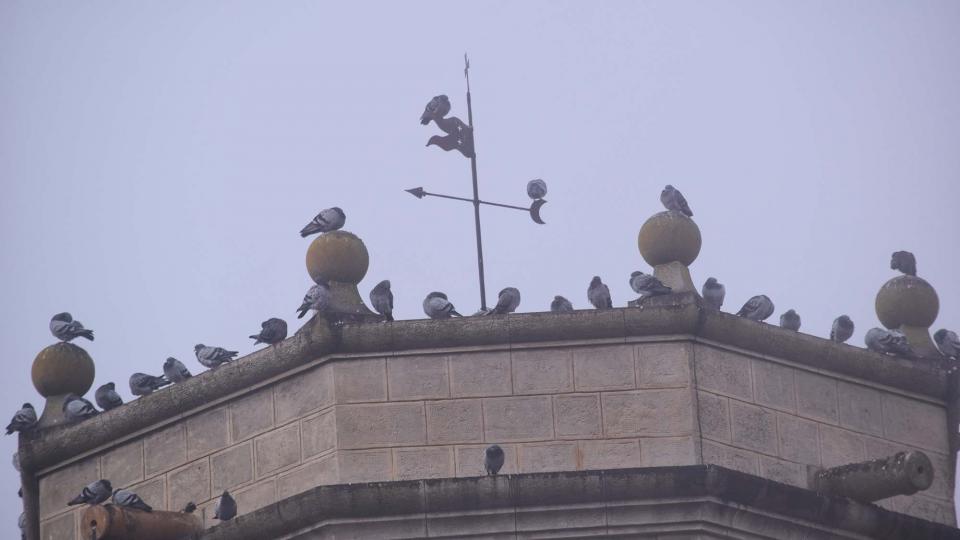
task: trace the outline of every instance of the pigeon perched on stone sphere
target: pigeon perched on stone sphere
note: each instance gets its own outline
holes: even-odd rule
[[[771,316],[775,308],[773,302],[765,295],[758,295],[749,299],[737,313],[737,315],[757,322],[761,322]]]
[[[725,296],[725,289],[724,285],[718,282],[716,278],[712,277],[709,277],[704,284],[701,291],[705,306],[718,311],[721,309]]]
[[[129,379],[129,384],[132,395],[141,396],[148,395],[162,387],[172,383],[163,376],[155,376],[138,372],[132,374]]]
[[[536,200],[544,198],[547,193],[547,187],[546,182],[541,179],[535,179],[529,181],[526,188],[528,196],[532,199]]]
[[[521,298],[519,290],[513,287],[506,287],[499,292],[497,304],[485,314],[490,315],[497,315],[508,314],[514,312],[520,304]]]
[[[504,452],[500,446],[495,444],[486,448],[485,452],[484,465],[485,470],[488,475],[495,476],[500,470],[504,464],[505,456]]]
[[[661,194],[660,199],[663,205],[667,210],[679,212],[689,217],[694,216],[686,200],[680,191],[676,189],[671,185],[666,185]]]
[[[116,408],[122,405],[123,401],[121,397],[115,390],[115,383],[109,382],[98,388],[95,392],[95,400],[97,405],[102,409],[106,411]]]
[[[601,280],[600,276],[594,276],[589,284],[587,293],[588,301],[597,309],[610,309],[613,307],[609,289]]]
[[[319,313],[325,313],[329,307],[331,294],[328,285],[323,283],[319,283],[312,286],[306,293],[298,310],[298,319],[303,317],[308,311],[313,310]]]
[[[935,332],[934,339],[940,352],[946,357],[955,360],[960,360],[960,340],[957,333],[944,329],[940,329]]]
[[[896,330],[888,330],[881,328],[872,328],[865,334],[865,343],[868,349],[883,354],[910,358],[915,356],[913,350],[904,334]]]
[[[905,251],[897,251],[892,254],[891,259],[890,268],[892,269],[901,271],[904,275],[916,276],[916,261],[915,257],[911,252]]]
[[[71,422],[81,421],[99,414],[97,410],[91,402],[75,394],[68,394],[64,399],[62,410],[66,419]]]
[[[64,342],[69,342],[78,337],[83,337],[91,341],[94,341],[94,335],[92,330],[84,328],[82,323],[73,319],[70,313],[64,312],[53,316],[49,325],[52,334],[58,339]]]
[[[323,210],[314,217],[300,232],[301,237],[306,237],[318,233],[325,233],[337,230],[343,227],[345,223],[345,213],[338,207],[332,207]]]
[[[851,318],[846,315],[841,315],[834,320],[830,334],[830,339],[835,342],[840,343],[846,342],[853,334],[855,327]]]
[[[426,315],[432,319],[446,319],[452,316],[462,316],[454,307],[445,294],[441,292],[434,291],[427,295],[423,302],[423,308]]]
[[[173,383],[180,383],[192,377],[191,373],[182,362],[172,357],[168,357],[164,363],[163,368],[164,376]]]
[[[391,289],[391,284],[389,280],[383,280],[376,285],[370,292],[369,297],[372,306],[376,312],[384,316],[386,321],[390,322],[394,320],[392,313],[394,302],[394,298]]]
[[[265,343],[269,345],[274,345],[286,339],[288,330],[287,324],[283,319],[277,318],[271,318],[261,323],[261,331],[257,334],[248,337],[255,340],[254,345],[261,343]]]
[[[563,296],[556,295],[551,303],[551,312],[556,313],[572,311],[574,309],[571,302]]]
[[[780,326],[785,329],[797,332],[801,326],[801,319],[798,313],[794,309],[790,309],[781,315],[780,320]]]
[[[101,479],[84,486],[78,495],[67,503],[68,506],[83,504],[87,504],[94,505],[99,504],[109,499],[113,493],[113,489],[109,480]]]
[[[207,368],[214,368],[218,367],[222,364],[231,361],[239,354],[238,351],[230,351],[220,347],[212,347],[201,344],[195,345],[195,354],[198,361]]]
[[[147,512],[152,512],[152,507],[146,503],[134,492],[126,489],[117,489],[113,491],[112,500],[114,504],[121,507],[137,509]]]
[[[234,498],[230,495],[228,491],[224,490],[221,496],[215,504],[214,509],[214,519],[225,521],[233,519],[237,514],[237,503]]]
[[[24,403],[21,408],[14,415],[6,428],[6,434],[9,435],[15,432],[25,432],[30,431],[36,428],[38,420],[36,412],[31,403]]]

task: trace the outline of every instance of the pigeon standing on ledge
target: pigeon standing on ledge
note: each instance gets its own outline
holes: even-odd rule
[[[62,407],[62,411],[66,419],[72,422],[84,420],[96,415],[100,412],[87,400],[74,394],[68,394],[65,398]]]
[[[261,343],[265,343],[269,345],[274,345],[286,339],[288,330],[286,322],[279,318],[271,318],[261,323],[261,330],[259,334],[248,336],[255,341],[254,345]]]
[[[613,307],[609,289],[607,285],[603,284],[599,276],[594,276],[589,284],[587,293],[588,301],[597,309],[610,309]]]
[[[940,329],[935,332],[934,339],[940,352],[946,357],[955,360],[960,360],[960,339],[955,332],[944,329]]]
[[[865,339],[865,343],[868,349],[882,354],[898,356],[910,358],[915,356],[913,351],[905,335],[898,331],[894,330],[887,330],[880,328],[872,328],[866,334]]]
[[[392,313],[394,302],[394,298],[391,289],[391,284],[389,280],[383,280],[376,285],[370,292],[369,297],[374,310],[385,317],[386,321],[390,322],[394,320]]]
[[[485,453],[484,466],[485,470],[488,475],[496,475],[503,466],[505,458],[504,451],[498,445],[494,444],[486,448]]]
[[[713,277],[709,277],[704,284],[702,288],[702,297],[706,306],[707,307],[718,311],[721,309],[725,296],[725,287]]]
[[[95,400],[98,406],[105,411],[116,408],[122,405],[123,401],[120,395],[115,390],[115,383],[109,382],[98,388],[95,392]]]
[[[840,343],[846,342],[853,334],[855,328],[852,319],[846,315],[841,315],[834,320],[830,334],[830,339],[835,342]]]
[[[11,421],[6,428],[6,434],[9,435],[15,431],[20,432],[30,431],[36,427],[38,421],[36,412],[31,403],[24,403],[21,409],[14,414]]]
[[[191,373],[182,362],[172,357],[168,357],[164,363],[163,368],[164,376],[173,383],[180,383],[192,377]]]
[[[69,342],[78,337],[83,337],[91,341],[95,340],[94,339],[93,331],[85,328],[81,322],[73,320],[71,314],[67,312],[63,312],[53,316],[49,325],[52,334],[58,339],[64,342]]]
[[[107,500],[111,497],[113,490],[110,481],[105,479],[101,479],[91,483],[84,487],[80,494],[67,503],[68,506],[83,504],[88,504],[92,505],[99,504]]]
[[[306,237],[318,233],[325,233],[340,229],[345,225],[345,213],[338,207],[332,207],[323,210],[314,217],[300,232],[301,237]]]
[[[116,489],[113,493],[112,500],[115,505],[123,507],[136,509],[148,512],[152,512],[152,507],[143,501],[137,494],[132,491],[124,489]]]
[[[572,311],[574,309],[571,302],[563,296],[556,295],[554,299],[551,304],[551,312],[556,313]]]
[[[638,299],[638,304],[642,305],[643,301],[648,297],[671,294],[672,289],[666,286],[657,278],[639,271],[634,271],[631,275],[629,283],[634,292],[640,295]]]
[[[485,314],[489,315],[508,314],[514,312],[520,304],[521,298],[519,290],[513,287],[507,287],[500,291],[497,304],[489,311]]]
[[[214,506],[214,519],[225,521],[232,519],[237,515],[237,504],[234,498],[225,490]]]
[[[758,322],[761,322],[771,316],[775,308],[773,302],[765,295],[758,295],[749,299],[737,313],[736,315]]]
[[[790,309],[781,315],[780,320],[780,326],[785,329],[798,332],[801,326],[801,317],[792,309]]]
[[[229,351],[219,347],[212,347],[201,344],[195,345],[195,354],[199,362],[206,367],[211,368],[215,368],[234,359],[238,355],[238,351]]]
[[[308,290],[303,299],[302,303],[298,309],[298,319],[303,317],[309,310],[313,310],[319,313],[325,313],[329,306],[330,300],[330,290],[327,284],[319,283],[314,285]]]
[[[162,387],[172,383],[163,376],[154,376],[147,374],[138,372],[131,375],[129,379],[129,384],[132,395],[141,396],[148,395]]]
[[[463,316],[456,311],[452,303],[448,301],[446,294],[434,291],[428,294],[423,303],[423,308],[426,315],[432,319],[446,319],[452,316]]]
[[[677,211],[689,217],[694,216],[686,200],[680,191],[676,189],[671,185],[666,185],[662,191],[660,197],[661,202],[666,209],[670,211]]]

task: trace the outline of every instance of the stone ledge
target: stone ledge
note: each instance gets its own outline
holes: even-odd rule
[[[679,522],[692,530],[709,529],[760,533],[788,529],[830,532],[832,537],[867,537],[889,539],[960,539],[960,529],[892,512],[873,505],[820,495],[814,492],[711,465],[531,474],[322,486],[288,498],[207,530],[198,540],[259,540],[282,537],[328,524],[334,519],[341,526],[394,516],[407,516],[411,519],[428,521],[443,513],[446,520],[485,511],[501,510],[528,516],[556,511],[549,507],[584,505],[619,515],[625,527],[624,515],[644,507],[656,507],[633,526],[650,526],[649,515],[676,507],[695,505],[694,511],[682,513]],[[737,514],[736,523],[721,518],[713,522],[712,517],[722,517],[725,511]],[[606,528],[609,534],[619,533],[612,521]],[[711,512],[696,511],[706,506],[714,508]]]

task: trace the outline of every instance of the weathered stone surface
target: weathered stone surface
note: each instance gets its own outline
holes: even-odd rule
[[[807,487],[806,466],[791,462],[768,457],[766,456],[759,456],[759,470],[760,476],[779,482],[805,488]]]
[[[918,494],[907,498],[906,497],[901,512],[911,515],[930,521],[952,525],[956,523],[953,504],[939,501]]]
[[[758,455],[753,452],[716,443],[704,440],[702,443],[702,458],[704,464],[714,464],[731,469],[755,475],[757,474],[758,460]]]
[[[449,396],[449,381],[446,356],[436,355],[418,355],[389,358],[387,362],[388,394],[390,400],[406,400],[443,398]]]
[[[346,483],[381,481],[392,478],[392,459],[390,450],[345,450],[336,452],[338,460],[339,482]]]
[[[554,411],[556,422],[556,437],[561,439],[570,438],[596,438],[602,436],[602,432],[599,394],[575,394],[571,395],[558,395],[553,398]]]
[[[396,476],[398,480],[450,477],[454,476],[454,460],[453,447],[421,447],[417,448],[394,449],[394,460],[396,468]]]
[[[335,484],[338,480],[338,461],[335,453],[310,462],[278,476],[277,485],[278,501],[294,495],[306,491],[319,485]]]
[[[774,455],[778,452],[776,413],[768,409],[731,400],[730,404],[732,436],[732,445]]]
[[[193,459],[210,453],[228,446],[229,428],[226,407],[220,407],[189,418],[186,423],[187,441],[187,459]]]
[[[188,502],[200,503],[211,498],[210,483],[210,471],[209,458],[202,458],[167,474],[167,481],[169,488],[169,507],[173,510],[182,510]]]
[[[346,358],[332,363],[333,379],[337,404],[382,401],[387,400],[386,361],[382,358]]]
[[[238,511],[238,515],[246,514],[273,503],[277,501],[277,487],[275,478],[270,478],[231,494],[237,502]]]
[[[337,442],[340,448],[353,449],[390,446],[421,445],[426,444],[426,430],[424,406],[422,402],[396,403],[351,405],[336,405]]]
[[[482,442],[483,436],[482,404],[480,399],[465,399],[461,400],[449,400],[426,402],[427,440],[429,444],[472,443]]]
[[[479,446],[459,446],[455,448],[456,460],[456,476],[463,477],[485,476],[486,474],[484,467],[485,450],[488,445],[481,445]],[[503,450],[505,455],[504,464],[499,473],[502,475],[518,473],[518,450],[517,445],[505,444],[499,444]]]
[[[864,386],[838,381],[839,417],[840,425],[857,431],[875,434],[883,434],[883,429],[881,411],[881,392]]]
[[[449,363],[452,397],[465,397],[511,395],[512,391],[510,355],[509,351],[492,351],[489,352],[461,354],[450,357]]]
[[[301,422],[301,433],[303,449],[303,458],[307,459],[313,456],[327,451],[333,449],[336,445],[336,430],[335,417],[332,409],[317,415],[305,418]]]
[[[111,480],[117,487],[128,486],[140,481],[144,478],[143,470],[144,466],[143,441],[139,440],[119,447],[104,454],[101,459],[101,468],[103,477]]]
[[[754,394],[756,403],[773,408],[792,412],[796,411],[796,400],[795,369],[768,361],[754,359],[752,363],[754,382]]]
[[[611,392],[602,394],[604,433],[606,437],[689,435],[693,429],[693,401],[691,391],[684,389],[666,389],[662,390],[642,390],[622,392]]]
[[[568,348],[549,348],[547,349],[525,349],[512,351],[511,356],[514,390],[514,394],[535,394],[569,392],[573,392],[572,351]]]
[[[312,411],[326,407],[333,404],[334,398],[332,367],[328,365],[322,365],[297,374],[276,384],[274,390],[276,422],[282,424],[292,419],[301,417]]]
[[[823,468],[828,468],[863,461],[865,457],[864,441],[856,434],[849,431],[820,424],[819,426],[821,450],[821,464]]]
[[[630,345],[610,345],[593,347],[578,347],[572,349],[574,376],[574,386],[577,391],[618,390],[636,388],[633,351]]]
[[[635,439],[620,439],[618,440],[593,440],[581,441],[579,445],[583,469],[608,469],[641,467],[641,451],[639,441]]]
[[[648,343],[635,346],[638,388],[661,388],[690,386],[690,360],[693,348],[689,343]]]
[[[820,449],[818,423],[806,420],[787,414],[779,413],[777,417],[778,421],[779,455],[785,459],[795,462],[812,465],[820,465]]]
[[[256,391],[251,394],[231,403],[230,408],[231,413],[232,439],[236,443],[273,428],[274,423],[273,388],[268,387]]]
[[[606,531],[606,514],[603,507],[598,505],[588,507],[564,508],[553,511],[528,511],[518,510],[516,514],[516,526],[518,533],[517,538],[535,538],[542,537],[544,531],[563,531],[560,535],[574,534],[578,537],[596,536],[603,535]],[[525,535],[523,531],[529,531],[529,536]]]
[[[166,484],[164,475],[159,477],[136,484],[122,486],[130,489],[136,493],[149,505],[156,510],[167,510]],[[113,489],[121,487],[118,483]]]
[[[186,446],[185,423],[177,423],[172,426],[146,436],[143,441],[144,447],[150,449],[144,453],[145,476],[149,476],[175,467],[186,462]]]
[[[76,518],[75,513],[71,512],[61,516],[41,523],[40,530],[40,535],[42,540],[74,540],[77,538],[76,533]]]
[[[884,393],[882,397],[882,411],[884,423],[884,433],[889,439],[926,449],[942,452],[948,451],[947,432],[943,427],[946,423],[946,413],[944,408],[915,400],[891,394]]]
[[[532,472],[545,472],[577,470],[577,444],[573,442],[564,443],[558,442],[550,443],[531,443],[520,445],[519,459],[520,463],[520,471],[525,473]]]
[[[238,486],[252,481],[254,477],[252,454],[252,442],[247,442],[231,448],[219,454],[211,456],[212,493],[216,494],[221,492],[225,489],[230,490]]]
[[[838,420],[838,389],[836,379],[804,371],[798,371],[795,376],[797,388],[798,406],[798,412],[801,416],[836,424]]]
[[[453,515],[429,515],[426,520],[429,534],[424,536],[450,537],[463,534],[468,538],[478,538],[496,540],[516,538],[516,518],[512,509],[493,509],[467,513],[459,512]]]
[[[551,400],[550,396],[533,396],[531,397],[492,398],[483,399],[484,422],[484,431],[485,441],[493,443],[553,439],[553,418]]]
[[[695,350],[696,380],[699,387],[717,393],[752,401],[753,397],[751,385],[750,366],[750,360],[746,357],[711,347],[696,345]]]
[[[40,478],[39,483],[40,496],[39,501],[39,514],[42,519],[63,511],[67,509],[67,502],[74,498],[84,486],[101,478],[98,457],[92,457],[67,466]]]
[[[701,434],[705,437],[724,442],[731,442],[731,432],[729,410],[729,398],[705,392],[699,391],[697,395],[698,401],[699,421]]]
[[[687,465],[693,465],[699,463],[696,441],[691,437],[654,437],[640,439],[641,453],[641,467],[653,467]]]
[[[301,446],[299,425],[295,424],[269,432],[255,440],[256,464],[257,477],[261,478],[269,474],[273,474],[277,471],[299,463],[301,458]]]

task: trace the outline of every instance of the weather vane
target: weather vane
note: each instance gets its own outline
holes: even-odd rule
[[[541,208],[547,201],[543,199],[547,191],[546,183],[539,178],[528,182],[527,193],[533,200],[530,208],[480,200],[478,192],[478,182],[469,75],[469,58],[464,54],[465,65],[464,70],[467,89],[466,95],[468,111],[468,124],[455,117],[446,117],[452,107],[446,94],[435,96],[427,105],[420,120],[422,125],[428,125],[432,120],[446,134],[445,136],[433,135],[428,141],[426,146],[436,145],[445,151],[457,150],[465,157],[470,158],[473,190],[473,198],[468,198],[427,192],[421,187],[405,190],[420,199],[427,196],[431,196],[473,203],[474,209],[476,240],[481,306],[481,310],[486,311],[484,268],[480,218],[480,204],[524,211],[528,212],[535,223],[545,224],[540,215]]]

